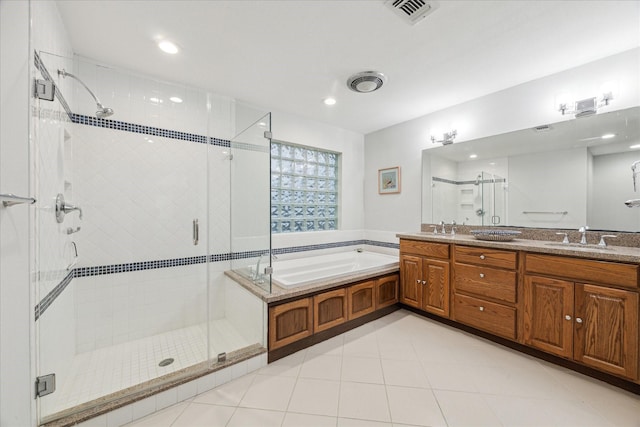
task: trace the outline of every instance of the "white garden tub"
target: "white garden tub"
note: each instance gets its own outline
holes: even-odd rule
[[[277,260],[273,262],[273,272],[272,279],[278,286],[289,289],[320,281],[328,280],[342,276],[368,272],[379,269],[397,267],[399,263],[398,257],[371,252],[363,252],[351,251],[287,260]]]

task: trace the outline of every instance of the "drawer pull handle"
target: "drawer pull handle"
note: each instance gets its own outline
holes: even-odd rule
[[[482,313],[484,311],[484,307],[482,306],[480,306],[479,309]]]
[[[582,319],[578,317],[578,318],[575,319],[576,323],[582,324],[581,323],[584,321]]]
[[[479,277],[480,275],[480,278],[484,278],[485,276],[485,274],[484,273],[480,273]]]
[[[480,258],[482,260],[486,259],[485,258],[485,255],[480,255],[479,259]]]
[[[572,319],[570,315],[565,315],[565,320],[570,321]]]

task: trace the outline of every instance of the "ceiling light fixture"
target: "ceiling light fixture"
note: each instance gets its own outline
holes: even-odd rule
[[[443,135],[442,140],[437,140],[435,136],[431,136],[432,143],[441,143],[442,145],[446,145],[453,144],[453,141],[457,135],[457,131],[455,129],[449,132],[445,132]]]
[[[163,51],[166,53],[171,54],[177,54],[179,50],[177,46],[172,42],[168,40],[163,40],[158,43],[158,47]]]
[[[476,154],[473,154],[469,155],[470,160],[471,159],[474,159],[478,157],[478,155]]]
[[[640,148],[640,144],[637,144],[629,146],[630,149],[638,149]]]
[[[597,113],[598,109],[608,105],[613,98],[612,92],[603,93],[602,98],[598,101],[597,97],[588,98],[574,102],[572,110],[568,108],[568,103],[560,103],[558,109],[563,115],[568,114],[574,114],[576,118],[589,116]]]
[[[184,101],[180,98],[175,96],[173,96],[169,98],[169,100],[175,103],[181,103]]]
[[[610,139],[615,137],[616,135],[617,134],[610,133],[609,134],[605,134],[600,137],[603,139]]]
[[[330,97],[323,99],[323,103],[328,106],[331,106],[336,104],[336,99],[331,97]]]
[[[155,104],[158,104],[163,103],[163,100],[159,98],[155,97],[151,97],[150,96],[149,101]]]
[[[385,75],[379,72],[373,71],[365,71],[354,74],[347,79],[347,85],[350,90],[360,93],[368,93],[373,92],[381,88],[386,83],[387,79]]]

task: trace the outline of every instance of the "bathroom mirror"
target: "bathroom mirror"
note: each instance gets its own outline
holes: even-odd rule
[[[591,229],[634,232],[640,231],[640,208],[629,208],[624,204],[625,200],[640,198],[640,180],[638,192],[634,192],[631,164],[640,158],[640,106],[627,109],[604,113],[459,143],[424,150],[422,154],[422,223],[453,222],[469,225],[533,227],[538,228],[577,228],[587,224]]]

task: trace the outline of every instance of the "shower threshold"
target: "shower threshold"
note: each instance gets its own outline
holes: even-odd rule
[[[56,427],[71,426],[196,379],[266,352],[261,344],[248,344],[226,320],[222,319],[211,323],[211,335],[216,348],[233,348],[240,349],[228,353],[225,362],[206,359],[206,324],[201,324],[76,355],[70,370],[73,374],[62,384],[56,392],[43,398],[55,398],[41,404],[50,415],[43,416],[41,427]],[[175,362],[159,367],[160,362],[173,357]],[[128,375],[123,375],[123,366],[127,366]],[[215,355],[213,348],[210,354]]]

